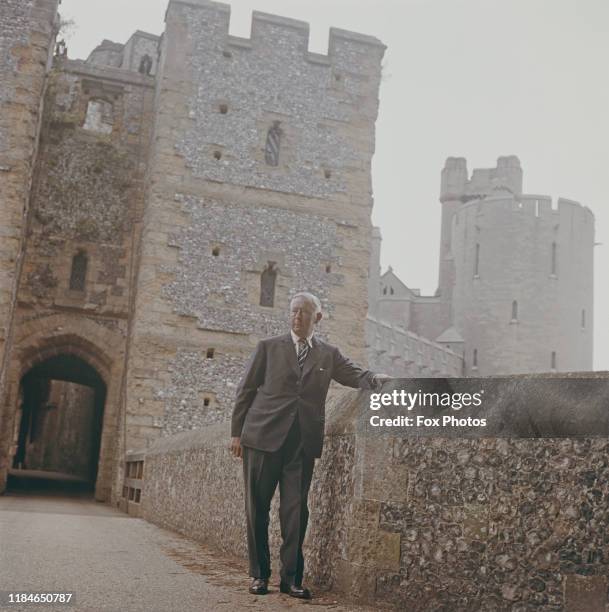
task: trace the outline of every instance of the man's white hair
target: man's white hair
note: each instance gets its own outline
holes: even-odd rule
[[[299,292],[291,297],[290,303],[297,298],[303,298],[310,302],[314,304],[315,308],[315,314],[322,311],[322,306],[321,302],[318,297],[311,293],[307,292]]]

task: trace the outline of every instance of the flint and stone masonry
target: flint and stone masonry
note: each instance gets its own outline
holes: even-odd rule
[[[361,362],[365,357],[364,325],[368,291],[380,280],[377,265],[368,279],[370,252],[378,256],[381,235],[371,233],[371,161],[384,45],[375,38],[332,28],[327,55],[309,53],[306,23],[254,12],[250,39],[229,36],[229,6],[205,0],[170,0],[162,38],[138,30],[125,44],[104,40],[84,62],[53,51],[58,25],[57,0],[4,0],[0,8],[0,238],[0,491],[4,491],[9,470],[52,469],[94,481],[96,499],[120,506],[230,553],[245,553],[239,462],[229,457],[227,418],[244,361],[260,337],[285,330],[289,296],[304,288],[321,295],[327,315],[319,332]],[[601,610],[607,603],[607,544],[602,538],[607,506],[607,440],[415,440],[393,435],[382,443],[361,436],[355,428],[363,399],[352,391],[336,391],[330,400],[325,454],[317,466],[312,495],[312,527],[308,535],[309,578],[318,585],[413,609],[552,609]],[[424,299],[389,276],[379,286],[412,303],[408,312],[373,299],[370,311],[379,327],[367,342],[392,362],[413,364],[418,375],[457,375],[464,362],[463,342],[479,341],[480,358],[499,359],[482,340],[491,332],[469,319],[486,313],[467,310],[467,279],[456,285],[472,264],[472,235],[484,229],[480,256],[504,225],[512,232],[539,227],[522,253],[533,255],[535,240],[556,235],[557,251],[550,253],[555,295],[544,284],[542,306],[553,296],[560,300],[578,277],[586,315],[576,360],[585,365],[591,349],[591,295],[588,288],[592,215],[574,203],[562,202],[555,213],[543,198],[523,199],[518,189],[519,166],[508,157],[495,170],[475,171],[470,181],[463,160],[448,160],[443,194],[442,259],[439,295]],[[270,268],[276,272],[272,305],[261,306],[261,274]],[[577,314],[580,304],[564,303],[543,334]],[[572,249],[585,255],[572,266],[562,259],[568,235]],[[505,286],[515,291],[522,266],[504,278]],[[524,318],[533,300],[520,299],[515,318]],[[400,318],[400,334],[384,320],[383,311]],[[493,194],[478,190],[488,183],[501,189]],[[557,369],[562,368],[562,346],[557,347]],[[537,347],[542,336],[521,340]],[[480,278],[490,274],[480,259]]]
[[[205,0],[171,0],[167,7],[165,31],[161,38],[138,30],[125,44],[105,40],[82,62],[55,48],[58,19],[56,1],[10,2],[2,7],[1,69],[0,180],[14,180],[6,215],[0,222],[3,242],[0,313],[2,325],[0,488],[4,488],[9,470],[28,466],[22,421],[24,410],[23,378],[35,367],[38,375],[95,387],[95,405],[104,397],[95,496],[114,505],[122,499],[125,451],[143,451],[158,438],[228,420],[244,362],[260,338],[286,331],[289,297],[301,289],[320,295],[326,315],[319,333],[361,362],[365,361],[364,338],[372,200],[371,171],[383,44],[373,37],[332,28],[327,55],[308,52],[308,24],[255,11],[249,39],[229,36],[230,6]],[[272,300],[261,303],[261,274],[270,268],[274,275]],[[21,167],[7,158],[8,151],[23,158]],[[19,80],[27,79],[30,90],[26,99]],[[39,451],[35,468],[45,466]],[[40,396],[40,409],[51,400]]]
[[[212,2],[174,2],[169,3],[156,83],[154,140],[151,149],[141,251],[138,255],[138,277],[129,352],[126,403],[127,449],[144,449],[162,433],[188,430],[228,418],[243,363],[259,338],[286,330],[289,297],[300,288],[320,294],[328,315],[321,332],[363,361],[366,278],[372,200],[370,172],[383,45],[373,38],[332,29],[327,57],[308,53],[308,26],[302,22],[254,12],[250,39],[229,36],[229,7]],[[260,306],[260,275],[271,262],[278,270],[273,307]],[[274,144],[278,164],[268,164],[266,153],[269,130],[276,129]],[[207,358],[207,349],[214,348],[214,358]],[[186,388],[181,380],[195,382]]]
[[[16,292],[19,278],[22,273],[23,254],[26,230],[26,219],[41,120],[41,100],[44,94],[46,73],[50,60],[52,46],[58,24],[57,10],[58,0],[5,0],[0,10],[0,188],[2,214],[0,218],[0,389],[4,389],[7,383],[7,374],[15,329]]]
[[[609,547],[604,527],[608,519],[609,442],[606,437],[529,438],[525,431],[549,427],[558,436],[557,422],[566,422],[562,435],[576,432],[574,414],[590,423],[609,399],[608,373],[590,373],[598,382],[595,408],[581,393],[577,374],[563,387],[564,396],[558,397],[547,375],[515,376],[495,379],[497,393],[479,416],[491,417],[503,414],[525,387],[537,384],[538,410],[514,413],[503,438],[421,437],[395,426],[373,435],[361,425],[370,415],[368,394],[344,389],[328,403],[324,454],[316,464],[310,497],[310,525],[305,542],[307,583],[341,592],[360,600],[413,612],[448,611],[528,612],[532,611],[605,612],[609,607]],[[226,453],[224,439],[229,433],[228,424],[220,423],[207,428],[160,439],[145,453],[141,517],[208,544],[227,555],[246,556],[241,463]],[[279,524],[276,504],[271,512],[273,571],[278,568]],[[208,490],[231,490],[231,496],[209,496]]]

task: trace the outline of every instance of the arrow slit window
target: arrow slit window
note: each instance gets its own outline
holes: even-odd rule
[[[85,291],[85,283],[87,268],[87,256],[83,251],[79,251],[72,259],[72,263],[70,279],[70,290]]]
[[[279,121],[274,121],[272,126],[268,129],[265,150],[265,160],[267,165],[274,166],[278,166],[282,133]]]
[[[260,306],[273,307],[274,305],[275,289],[277,274],[277,270],[275,262],[269,261],[265,267],[261,275]]]

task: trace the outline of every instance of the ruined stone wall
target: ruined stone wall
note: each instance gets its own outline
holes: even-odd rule
[[[515,198],[508,195],[491,197],[463,205],[454,216],[452,246],[455,260],[456,280],[454,294],[454,324],[463,336],[466,348],[466,375],[474,374],[473,351],[477,348],[477,375],[484,375],[552,371],[583,371],[592,369],[594,216],[589,209],[575,202],[559,199],[555,209],[549,197],[523,196]],[[513,302],[517,302],[517,314],[513,317]]]
[[[309,53],[307,24],[255,12],[250,40],[229,37],[229,6],[205,1],[183,2],[176,0],[169,3],[157,77],[155,135],[149,172],[149,183],[129,367],[127,450],[145,448],[155,437],[227,419],[244,362],[260,337],[287,332],[287,312],[290,295],[302,288],[320,294],[326,315],[319,332],[357,360],[364,362],[364,327],[371,205],[370,161],[374,148],[374,126],[383,46],[374,38],[333,30],[327,57]],[[260,275],[270,260],[278,268],[274,306],[260,306]],[[277,122],[281,131],[277,166],[268,164],[265,155],[268,130]]]
[[[609,547],[606,536],[609,494],[609,441],[605,438],[521,439],[450,439],[409,437],[399,435],[370,437],[353,426],[359,417],[369,412],[367,394],[347,390],[328,411],[324,454],[315,469],[310,501],[311,521],[305,544],[306,581],[314,586],[329,587],[364,601],[393,604],[396,609],[417,612],[487,610],[497,612],[572,610],[603,612],[608,609]],[[162,438],[151,447],[145,457],[142,517],[201,541],[228,554],[246,558],[241,465],[227,450],[228,426],[220,424],[203,430]],[[272,511],[272,550],[275,555],[279,546],[276,507]],[[574,400],[568,410],[585,412],[586,403]],[[508,397],[519,382],[505,381]]]
[[[0,223],[0,396],[4,388],[8,358],[13,332],[12,323],[14,312],[17,282],[20,273],[26,214],[39,129],[41,101],[45,84],[45,76],[53,44],[57,23],[57,0],[3,0],[0,10],[0,192],[2,196]],[[6,432],[11,428],[4,427],[0,416],[0,431]],[[5,441],[0,439],[0,449]],[[0,456],[0,469],[3,462]]]
[[[105,498],[105,491],[109,490],[119,432],[120,391],[123,378],[135,248],[141,227],[145,175],[152,122],[153,78],[124,70],[90,65],[83,62],[56,58],[44,101],[43,121],[32,189],[31,207],[28,216],[28,235],[23,254],[23,265],[15,314],[15,342],[10,357],[9,375],[13,384],[3,403],[7,423],[11,423],[17,407],[16,390],[28,367],[50,351],[76,353],[91,365],[103,364],[103,370],[98,370],[109,389],[100,454],[98,498]],[[79,270],[74,258],[86,258],[86,265]]]
[[[122,81],[80,62],[68,62],[53,72],[45,102],[45,116],[33,194],[30,229],[19,299],[31,308],[36,304],[38,314],[44,307],[69,306],[124,320],[128,311],[130,250],[135,220],[142,210],[143,180],[151,120],[152,85],[144,77],[129,74]],[[84,289],[75,289],[70,283],[72,259],[81,250],[88,259]],[[109,132],[86,116],[91,113],[90,105],[98,102],[107,106]]]

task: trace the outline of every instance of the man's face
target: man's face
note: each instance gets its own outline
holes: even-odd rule
[[[323,317],[321,312],[316,313],[316,308],[314,303],[303,297],[297,297],[291,301],[290,308],[290,322],[292,331],[300,338],[305,338],[312,333],[315,324]]]

